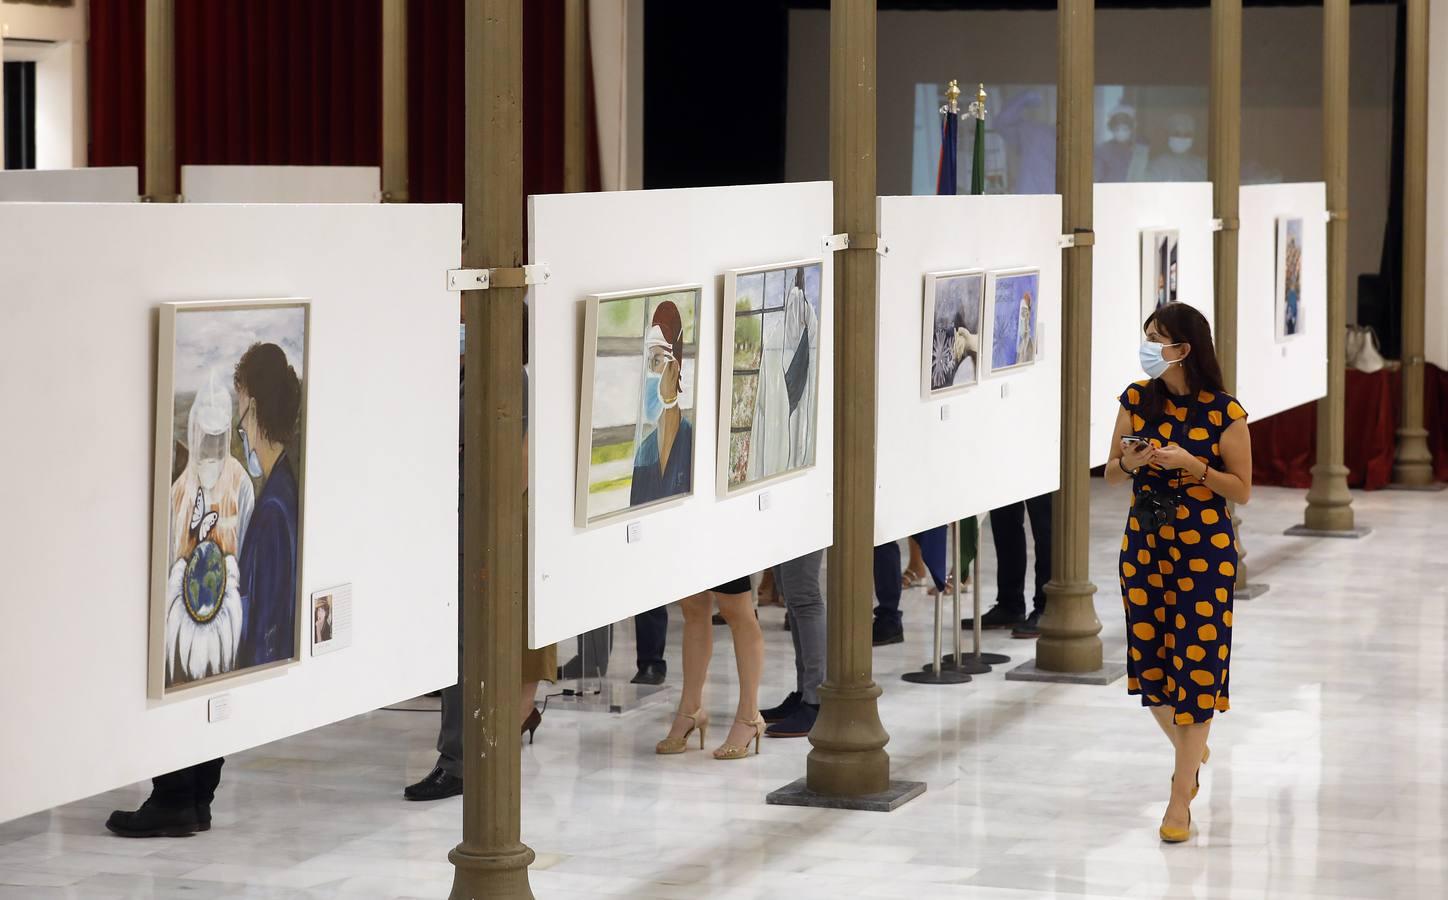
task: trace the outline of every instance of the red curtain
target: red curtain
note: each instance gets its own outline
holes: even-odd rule
[[[88,54],[88,158],[90,166],[142,166],[144,153],[144,4],[131,0],[90,0]]]
[[[1387,369],[1369,374],[1350,369],[1346,374],[1344,448],[1344,460],[1349,470],[1348,481],[1351,487],[1376,491],[1391,483],[1397,430],[1401,421],[1401,372]],[[1251,424],[1253,448],[1253,480],[1255,484],[1308,488],[1311,484],[1310,470],[1315,458],[1316,403],[1309,403]],[[1437,480],[1448,481],[1448,372],[1429,364],[1425,374],[1425,417]]]

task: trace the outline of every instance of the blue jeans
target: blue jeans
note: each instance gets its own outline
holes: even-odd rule
[[[874,575],[877,604],[874,613],[875,621],[890,627],[901,627],[900,599],[902,592],[902,570],[899,543],[890,542],[874,548]],[[943,590],[947,579],[946,565],[948,526],[943,525],[912,536],[920,547],[923,558],[937,589]]]

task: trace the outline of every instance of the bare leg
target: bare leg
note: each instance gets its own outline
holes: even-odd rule
[[[1174,748],[1178,746],[1180,726],[1175,725],[1173,719],[1174,711],[1172,707],[1164,706],[1150,706],[1149,708],[1156,722],[1172,744]]]
[[[1174,828],[1186,828],[1189,823],[1189,807],[1208,737],[1210,726],[1209,722],[1174,727],[1178,729],[1176,745],[1175,764],[1170,801],[1163,819],[1163,825]]]
[[[758,714],[757,697],[763,662],[763,640],[761,628],[754,612],[750,592],[730,595],[715,594],[720,610],[731,630],[734,645],[740,690],[736,717],[729,734],[728,743],[739,747],[754,736],[754,729],[739,722],[752,722]]]
[[[914,586],[915,582],[926,578],[928,572],[919,543],[912,537],[907,540],[909,551],[909,560],[905,572],[902,576],[902,584],[907,587]]]
[[[535,700],[539,681],[526,682],[521,685],[519,708],[519,717],[520,725],[525,721],[535,709]]]
[[[705,592],[683,599],[680,604],[684,616],[683,657],[683,684],[679,708],[669,733],[670,738],[683,735],[694,723],[683,716],[694,714],[702,708],[703,697],[713,646],[710,594]]]

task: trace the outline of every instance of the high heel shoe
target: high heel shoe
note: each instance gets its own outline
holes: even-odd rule
[[[522,724],[520,734],[527,733],[529,737],[529,742],[531,745],[534,741],[535,732],[541,724],[542,717],[541,713],[538,709],[534,708],[526,719]]]
[[[668,755],[681,754],[686,751],[689,738],[697,730],[699,734],[700,750],[704,747],[709,719],[707,714],[700,710],[692,714],[677,713],[676,718],[690,719],[691,726],[681,735],[674,737],[667,737],[656,744],[656,755]]]
[[[1170,843],[1178,843],[1187,841],[1190,837],[1191,833],[1191,813],[1188,809],[1188,822],[1186,827],[1182,829],[1171,828],[1163,824],[1159,829],[1159,834],[1162,841]]]
[[[746,758],[749,754],[749,742],[747,738],[743,746],[735,746],[726,742],[714,751],[713,755],[716,760],[734,760]],[[760,753],[760,740],[765,731],[765,721],[757,714],[751,722],[736,718],[736,723],[752,727],[756,730],[753,738],[755,755]]]

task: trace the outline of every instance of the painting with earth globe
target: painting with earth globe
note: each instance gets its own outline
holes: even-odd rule
[[[161,309],[149,680],[153,697],[296,659],[299,645],[302,481],[306,441],[305,407],[309,304],[301,299],[164,304]]]

